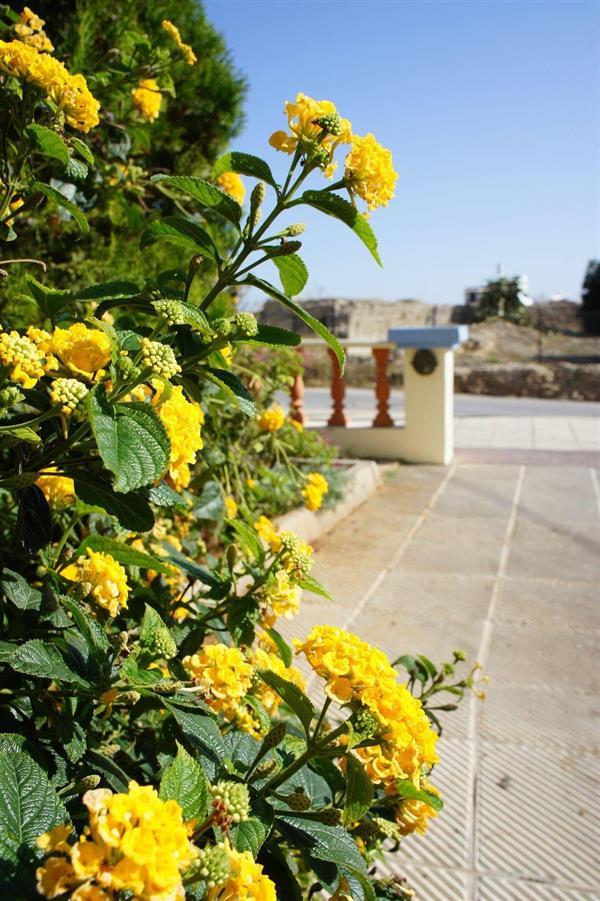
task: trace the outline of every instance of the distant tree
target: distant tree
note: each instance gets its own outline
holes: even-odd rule
[[[508,278],[504,277],[488,281],[475,314],[475,320],[482,321],[493,318],[500,318],[524,325],[530,323],[530,316],[528,310],[521,301],[521,290],[518,277]]]
[[[600,334],[600,260],[592,260],[588,263],[582,287],[582,317],[585,330],[593,334]]]

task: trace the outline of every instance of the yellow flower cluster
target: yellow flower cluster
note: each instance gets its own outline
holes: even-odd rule
[[[227,495],[224,499],[225,514],[228,519],[234,519],[237,515],[238,511],[238,507],[237,503],[232,495]]]
[[[240,714],[242,698],[248,693],[252,682],[253,670],[240,649],[222,644],[204,645],[197,653],[183,659],[183,664],[193,681],[202,689],[205,701],[215,712],[222,713],[228,721],[235,721]]]
[[[36,483],[43,493],[50,506],[56,509],[61,509],[73,503],[75,499],[74,482],[71,478],[55,474],[57,469],[53,467],[44,472],[38,479]]]
[[[9,368],[9,376],[10,380],[27,388],[32,388],[44,374],[43,358],[36,344],[28,337],[14,330],[0,333],[0,364]]]
[[[329,492],[329,486],[326,479],[319,472],[310,472],[307,477],[307,484],[301,493],[305,500],[305,507],[311,511],[316,511],[322,506],[323,496]]]
[[[67,368],[75,373],[89,377],[105,367],[111,359],[111,347],[110,340],[105,333],[97,329],[87,327],[84,323],[79,322],[66,329],[57,328],[53,333],[50,348]]]
[[[269,636],[265,635],[261,640],[262,647],[258,647],[252,652],[251,661],[256,670],[268,670],[291,682],[303,691],[305,687],[305,680],[301,672],[294,666],[287,667],[279,655],[269,648],[273,644]],[[252,693],[262,704],[270,716],[274,716],[277,712],[281,702],[281,697],[261,680],[256,680]]]
[[[363,137],[352,135],[352,147],[346,158],[345,167],[345,178],[351,189],[366,202],[369,210],[373,210],[381,206],[386,206],[395,195],[394,190],[398,175],[394,169],[391,151],[380,145],[371,133]]]
[[[207,901],[278,901],[274,884],[263,872],[262,866],[256,862],[249,851],[239,852],[226,845],[230,866],[230,872],[226,881],[220,885],[210,888],[206,896]]]
[[[134,105],[138,111],[147,121],[152,122],[158,117],[162,103],[162,95],[158,84],[155,79],[147,78],[140,81],[136,88],[131,91]]]
[[[41,53],[34,47],[19,40],[5,42],[0,40],[0,72],[23,79],[43,91],[59,112],[64,113],[66,122],[72,127],[85,133],[99,124],[99,104],[88,89],[84,75],[71,75],[62,63],[47,53]]]
[[[275,149],[292,154],[299,146],[303,149],[309,150],[311,145],[322,153],[326,177],[331,177],[337,165],[331,161],[336,148],[341,143],[350,143],[351,135],[351,124],[348,120],[339,118],[334,104],[327,100],[318,101],[299,92],[295,102],[286,101],[285,108],[291,135],[282,130],[274,132],[268,141]],[[318,121],[335,118],[337,122],[336,134],[328,133]]]
[[[79,558],[76,562],[65,567],[61,573],[66,579],[89,586],[89,592],[97,605],[108,611],[111,617],[116,616],[121,608],[127,608],[127,602],[129,591],[125,569],[109,554],[101,552],[96,552],[88,548],[86,558]]]
[[[278,405],[274,405],[273,407],[262,412],[257,418],[257,424],[260,430],[271,433],[278,431],[282,428],[286,420],[286,416],[282,407]]]
[[[53,338],[51,334],[45,330],[34,326],[29,326],[26,333],[28,338],[33,342],[44,357],[43,364],[45,375],[59,368],[59,362],[54,355],[52,345]]]
[[[405,686],[398,683],[396,672],[383,652],[342,629],[328,626],[318,626],[313,629],[305,642],[296,642],[297,652],[304,653],[313,670],[326,679],[326,694],[341,705],[355,702],[369,709],[376,717],[380,725],[377,735],[378,744],[354,750],[372,781],[391,788],[398,778],[410,778],[418,784],[422,765],[433,765],[438,759],[435,749],[437,738],[418,699],[414,698]]]
[[[261,515],[254,523],[254,528],[260,537],[269,547],[275,553],[280,549],[281,543],[277,529],[269,518],[263,515]]]
[[[190,827],[183,822],[182,808],[175,800],[161,801],[155,789],[131,781],[127,793],[115,794],[106,788],[87,791],[82,800],[88,810],[89,824],[83,836],[71,844],[72,826],[59,826],[38,838],[38,845],[49,855],[36,872],[38,893],[46,898],[55,898],[66,893],[75,901],[99,901],[121,897],[120,892],[127,892],[140,901],[183,901],[185,894],[181,876],[194,860],[197,852],[190,840]]]
[[[14,29],[16,36],[23,42],[33,47],[40,52],[52,52],[55,48],[44,31],[45,21],[33,12],[29,7],[25,6],[20,14],[18,23]]]
[[[273,627],[278,617],[290,619],[299,612],[301,593],[301,589],[291,581],[290,576],[283,568],[277,572],[272,580],[264,587],[262,597],[263,605],[261,622],[269,628]]]
[[[174,386],[170,395],[158,408],[158,414],[167,432],[171,446],[168,474],[172,485],[176,490],[187,487],[191,478],[190,465],[195,462],[197,453],[203,446],[203,441],[201,435],[201,428],[204,422],[204,414],[200,406],[186,399],[180,386]]]
[[[241,205],[243,204],[246,193],[246,189],[243,181],[237,173],[233,172],[225,172],[217,178],[216,183],[223,191],[229,195]]]
[[[437,816],[436,810],[426,802],[416,799],[407,798],[402,800],[395,809],[395,819],[401,834],[406,835],[416,832],[423,835],[428,827],[430,819]],[[422,779],[420,787],[439,797],[440,793],[438,789],[429,783],[426,779]]]
[[[170,20],[164,19],[161,24],[161,26],[166,33],[172,38],[177,47],[181,52],[185,60],[188,65],[194,65],[197,61],[197,57],[191,46],[183,42],[179,29]]]

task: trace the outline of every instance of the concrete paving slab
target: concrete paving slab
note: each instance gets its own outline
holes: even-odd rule
[[[435,512],[439,515],[469,517],[477,510],[477,517],[509,517],[515,486],[518,475],[518,467],[496,466],[485,466],[485,472],[479,465],[464,465],[457,470],[451,482],[436,505]]]
[[[594,581],[598,578],[600,554],[600,543],[596,529],[574,528],[568,520],[563,526],[547,525],[518,518],[507,574],[514,577],[540,577],[582,581]]]
[[[404,565],[408,568],[424,570],[430,572],[442,572],[478,575],[495,575],[497,569],[506,527],[505,516],[501,518],[474,516],[468,518],[455,516],[443,516],[433,512],[420,530],[419,541],[411,544],[404,556]]]
[[[469,576],[458,573],[433,573],[419,570],[407,569],[400,566],[387,575],[370,601],[368,607],[370,611],[379,613],[400,612],[410,617],[411,621],[422,616],[440,622],[449,617],[458,609],[459,615],[481,619],[485,617],[489,604],[494,582],[493,576]]]
[[[510,876],[591,889],[597,885],[596,853],[600,839],[600,818],[595,801],[597,770],[595,758],[574,753],[567,749],[542,750],[538,747],[484,744],[478,783],[479,798],[478,821],[479,835],[477,864],[482,873],[499,877]]]
[[[574,889],[564,885],[559,885],[534,879],[529,880],[507,879],[497,879],[490,877],[481,877],[478,882],[477,901],[522,901],[600,901],[600,891],[596,891],[591,888]]]
[[[600,526],[594,488],[590,472],[583,467],[571,468],[548,466],[528,468],[525,478],[519,504],[519,519],[551,527],[561,527],[568,523],[580,528],[589,521],[591,534],[600,539]]]
[[[399,854],[391,856],[386,862],[377,865],[377,873],[383,877],[390,876],[402,876],[406,878],[408,886],[414,890],[417,901],[459,901],[468,897],[469,877],[467,873],[455,869],[409,864],[404,864],[402,850]]]
[[[533,579],[507,578],[503,583],[498,612],[498,621],[518,625],[535,624],[560,629],[592,631],[600,629],[600,590],[598,582],[588,582],[560,579],[537,578]]]

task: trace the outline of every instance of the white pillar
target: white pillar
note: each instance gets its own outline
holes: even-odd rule
[[[451,462],[454,452],[453,396],[454,356],[453,350],[436,348],[430,351],[436,357],[437,365],[432,373],[422,375],[416,372],[412,364],[416,349],[404,349],[404,390],[406,422],[403,439],[403,449],[406,459],[412,462],[429,463],[447,465]]]

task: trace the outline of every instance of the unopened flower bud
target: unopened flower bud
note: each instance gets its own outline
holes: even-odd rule
[[[311,798],[306,794],[302,788],[298,788],[285,799],[291,809],[298,812],[303,812],[309,810],[311,806]]]
[[[50,396],[52,403],[61,405],[61,412],[67,415],[74,413],[76,409],[86,396],[89,390],[86,385],[76,379],[68,378],[57,378],[53,383],[50,390]]]
[[[297,223],[289,226],[281,232],[281,237],[295,237],[300,235],[304,233],[306,226],[304,223]]]
[[[218,337],[228,337],[233,332],[233,322],[230,318],[221,317],[214,320],[210,325]]]
[[[245,337],[252,337],[256,335],[258,331],[258,324],[255,315],[250,312],[240,312],[235,316],[233,321],[238,333],[239,334]]]
[[[259,182],[254,188],[251,194],[250,201],[250,209],[249,220],[252,227],[253,227],[260,221],[261,215],[261,208],[265,195],[265,185],[263,182]]]
[[[157,374],[167,379],[171,378],[181,371],[173,350],[170,346],[143,337],[141,343],[142,357],[144,364],[150,368]]]
[[[286,734],[286,725],[283,723],[278,723],[266,734],[263,740],[262,747],[266,749],[274,748],[282,742]]]
[[[90,775],[82,778],[79,783],[79,790],[82,791],[92,790],[96,788],[100,783],[101,779],[100,775],[94,774]]]
[[[230,867],[229,858],[226,849],[220,845],[215,846],[208,846],[197,851],[197,856],[193,866],[194,872],[198,874],[205,883],[207,889],[211,889],[221,885],[227,880],[230,872]]]
[[[0,417],[6,415],[11,407],[15,405],[24,399],[24,396],[16,385],[10,385],[0,390]]]
[[[314,120],[314,123],[324,130],[325,132],[334,136],[338,136],[342,134],[341,120],[338,112],[328,114],[324,115]]]
[[[247,786],[242,783],[238,783],[221,780],[214,785],[211,789],[213,797],[213,808],[218,812],[224,810],[225,814],[235,823],[239,823],[248,819],[250,811],[250,800]]]
[[[312,818],[326,825],[335,826],[339,825],[342,820],[342,815],[341,811],[335,808],[326,808],[317,812]]]

